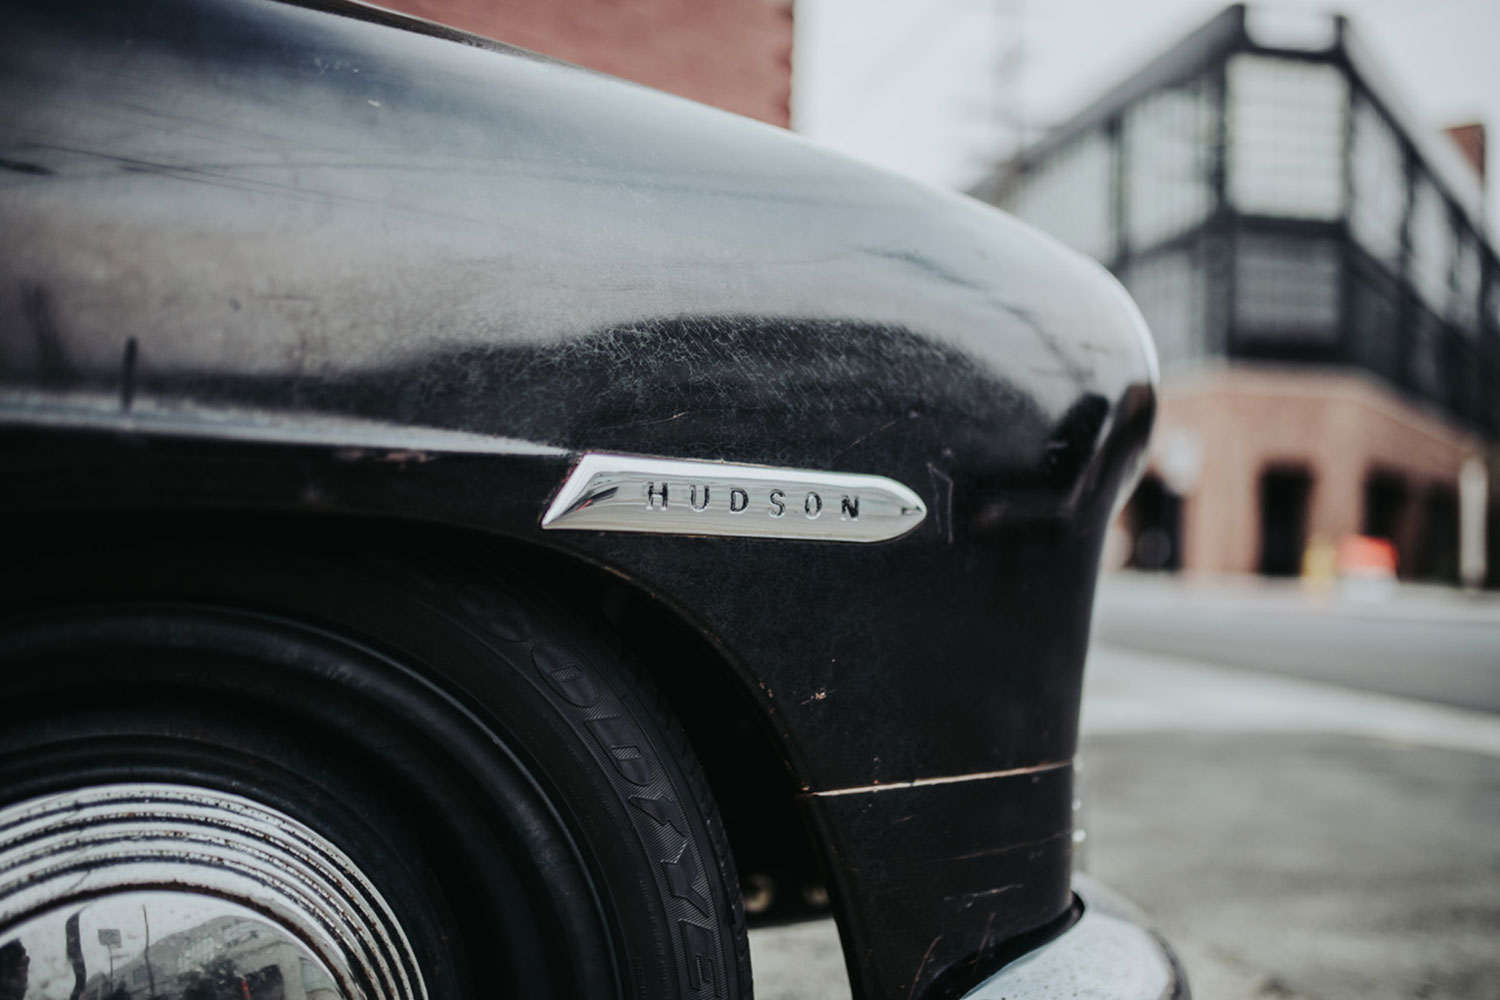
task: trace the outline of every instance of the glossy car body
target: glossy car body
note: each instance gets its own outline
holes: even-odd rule
[[[806,858],[782,846],[800,813],[827,878],[858,997],[952,996],[1074,923],[1079,907],[1070,889],[1071,773],[1094,578],[1107,521],[1145,446],[1153,414],[1154,357],[1133,305],[1101,270],[991,209],[854,165],[768,127],[576,70],[359,8],[331,9],[234,0],[13,5],[0,62],[0,450],[0,503],[13,530],[44,533],[87,523],[147,532],[187,516],[292,532],[309,523],[367,535],[370,545],[432,532],[520,550],[581,600],[611,586],[698,644],[688,668],[651,651],[714,783],[741,869],[814,879]],[[581,454],[603,452],[878,475],[910,487],[929,511],[915,531],[880,544],[543,530],[539,521]]]

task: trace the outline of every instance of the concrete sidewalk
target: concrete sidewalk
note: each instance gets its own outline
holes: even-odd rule
[[[1398,586],[1383,600],[1364,600],[1342,591],[1308,591],[1296,582],[1237,579],[1192,580],[1172,577],[1129,574],[1107,576],[1101,583],[1094,608],[1094,643],[1199,662],[1255,669],[1404,697],[1500,713],[1500,597],[1491,594],[1471,595],[1445,588]]]
[[[1122,570],[1101,574],[1097,599],[1114,607],[1171,605],[1187,609],[1298,616],[1391,619],[1430,622],[1465,622],[1500,626],[1500,591],[1465,591],[1459,588],[1430,584],[1395,582],[1385,584],[1356,581],[1319,584],[1299,579],[1236,575],[1197,575],[1150,573]]]
[[[1082,759],[1087,782],[1090,869],[1140,902],[1179,951],[1199,1000],[1261,1000],[1272,997],[1329,1000],[1450,1000],[1500,994],[1500,717],[1264,673],[1095,647],[1086,683]]]
[[[1291,734],[1323,734],[1380,741],[1391,744],[1454,750],[1495,758],[1500,771],[1500,715],[1354,689],[1335,684],[1284,677],[1150,653],[1095,646],[1086,673],[1080,729],[1084,737],[1156,733],[1215,733],[1258,734],[1270,738]]]

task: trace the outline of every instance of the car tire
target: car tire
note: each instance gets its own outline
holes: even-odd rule
[[[452,559],[192,547],[46,558],[7,575],[0,632],[0,682],[7,693],[0,715],[0,944],[65,901],[62,892],[18,894],[37,815],[77,816],[102,808],[106,827],[128,815],[136,833],[171,819],[186,794],[212,817],[259,810],[266,829],[304,830],[345,867],[352,901],[375,900],[367,926],[335,928],[383,954],[370,968],[412,967],[406,989],[365,973],[345,954],[344,975],[370,997],[640,997],[731,998],[750,996],[749,956],[738,885],[721,822],[683,731],[650,681],[590,630],[522,592],[489,567]],[[183,881],[210,912],[220,897],[255,906],[199,871]],[[283,916],[284,932],[312,941],[319,917]],[[116,892],[145,891],[128,873],[101,880]],[[247,850],[258,858],[282,849],[270,842]]]

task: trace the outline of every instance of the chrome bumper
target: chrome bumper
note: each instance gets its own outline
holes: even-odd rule
[[[1184,974],[1169,946],[1151,929],[1141,911],[1090,876],[1074,874],[1073,888],[1084,909],[1078,920],[1058,936],[1012,962],[964,996],[964,1000],[1048,1000],[1052,998],[1076,1000],[1189,1000],[1190,994]]]

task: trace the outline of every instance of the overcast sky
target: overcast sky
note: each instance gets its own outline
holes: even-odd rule
[[[800,132],[850,154],[935,183],[965,188],[987,165],[1014,148],[1013,122],[1034,133],[1069,116],[1226,6],[1225,0],[797,0],[793,124]],[[1298,12],[1343,11],[1405,106],[1430,127],[1479,119],[1490,131],[1492,172],[1500,160],[1500,0],[1279,0],[1258,6],[1294,17]],[[1487,206],[1491,234],[1500,232],[1500,215],[1493,195]]]

